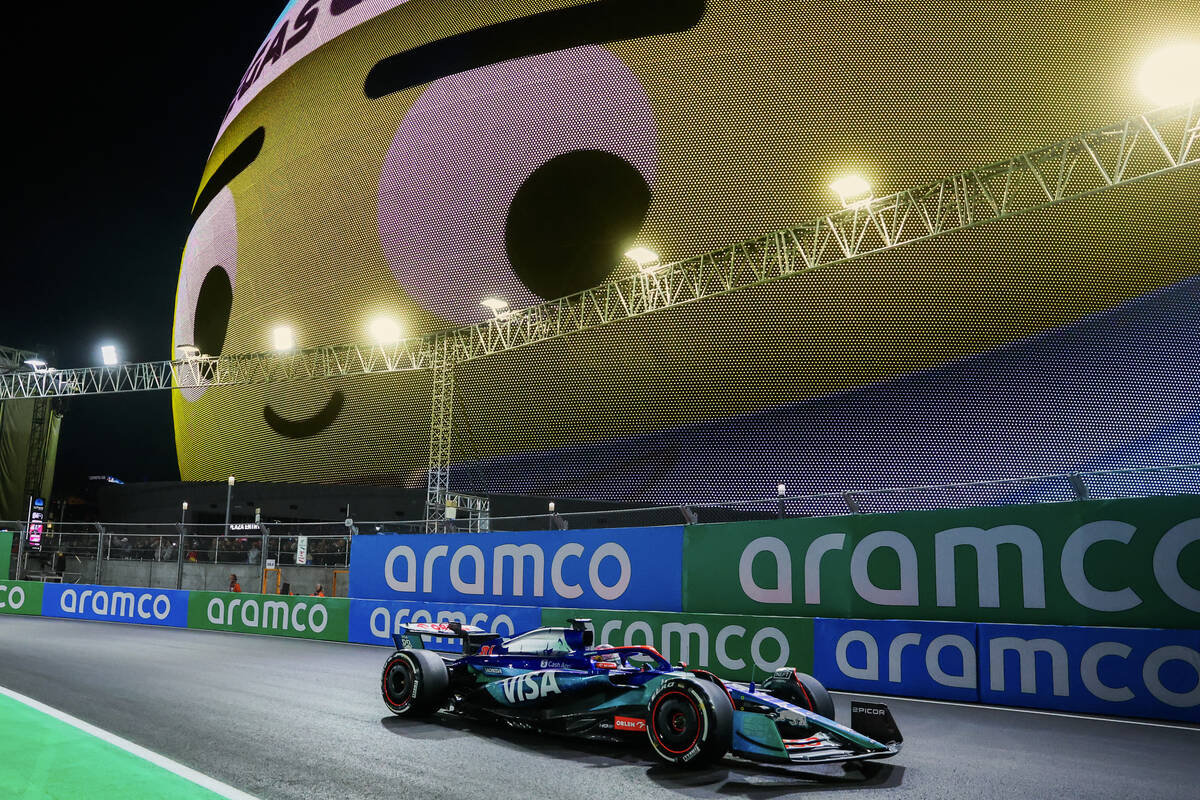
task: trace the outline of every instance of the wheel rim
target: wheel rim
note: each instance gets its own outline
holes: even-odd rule
[[[652,732],[657,744],[666,752],[677,755],[686,753],[696,746],[700,738],[701,724],[700,711],[695,701],[688,695],[680,691],[669,691],[658,697],[651,715]]]
[[[390,664],[384,680],[384,688],[388,701],[395,706],[400,707],[406,706],[410,702],[413,683],[411,670],[407,664],[400,659]]]

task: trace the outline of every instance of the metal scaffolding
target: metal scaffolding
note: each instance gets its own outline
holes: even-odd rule
[[[177,360],[103,367],[0,374],[0,399],[84,395],[357,376],[383,372],[434,370],[428,498],[429,525],[435,530],[445,518],[453,421],[453,372],[456,364],[710,298],[1035,211],[1200,164],[1200,105],[1194,103],[1141,115],[993,164],[956,175],[935,184],[864,201],[812,222],[688,260],[665,265],[533,307],[505,312],[478,324],[406,339],[392,346],[345,345],[317,347],[298,351],[181,358]]]
[[[434,343],[432,402],[429,465],[427,482],[426,519],[429,530],[439,530],[446,517],[449,486],[450,461],[453,432],[454,378],[455,363],[451,356],[450,341],[447,337],[439,337]]]

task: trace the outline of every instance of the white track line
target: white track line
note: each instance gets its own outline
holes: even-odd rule
[[[836,690],[830,690],[830,694],[839,694],[849,697],[858,696],[877,697],[881,699],[952,706],[973,709],[982,709],[1069,718],[1076,719],[1182,730],[1200,733],[1200,727],[1192,725],[1138,720],[1096,715],[1077,714],[1050,710],[1022,708],[979,703],[969,703],[922,698],[917,698],[859,692],[852,692]]]
[[[27,696],[0,686],[0,694],[65,723],[81,731],[111,744],[133,755],[162,768],[195,784],[230,800],[257,800],[256,797],[181,764],[173,760]]]

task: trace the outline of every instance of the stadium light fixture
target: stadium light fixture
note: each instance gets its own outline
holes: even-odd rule
[[[852,174],[841,178],[829,184],[829,188],[838,195],[844,208],[850,208],[868,202],[873,198],[871,185],[861,176]]]
[[[495,318],[501,318],[509,313],[509,303],[501,298],[495,297],[488,297],[481,301],[480,305],[490,310],[493,314]]]
[[[100,347],[103,364],[107,366],[114,366],[118,364],[119,360],[117,350],[114,345],[104,345]]]
[[[661,261],[660,256],[650,249],[643,247],[636,247],[626,252],[625,256],[636,263],[640,272],[644,274],[648,274],[656,271],[665,266]]]
[[[274,349],[278,351],[287,351],[295,348],[295,339],[292,329],[288,326],[278,326],[272,330],[272,340]]]
[[[370,322],[369,328],[372,339],[381,346],[395,345],[401,340],[401,327],[392,317],[380,316]]]
[[[1138,76],[1139,90],[1157,107],[1166,107],[1200,99],[1200,43],[1179,42],[1167,45],[1152,53],[1143,64]]]

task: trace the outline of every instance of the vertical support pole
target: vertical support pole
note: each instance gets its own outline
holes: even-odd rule
[[[260,529],[261,541],[259,561],[260,575],[260,594],[267,594],[266,579],[266,567],[267,555],[269,544],[269,532],[266,524],[260,522]]]
[[[26,523],[22,532],[19,537],[17,563],[14,580],[22,580],[25,569],[25,556],[26,540],[29,534],[31,524],[32,506],[33,498],[31,494],[29,498],[27,512]],[[5,574],[4,578],[8,578]]]
[[[232,491],[235,481],[234,476],[229,476],[227,484],[227,499],[225,520],[223,532],[224,537],[228,537],[230,531],[231,509]],[[214,541],[213,564],[219,563],[219,545],[220,539],[218,536]]]
[[[1090,492],[1082,476],[1078,473],[1069,473],[1068,480],[1078,500],[1086,500],[1090,498]]]
[[[98,539],[94,575],[94,583],[97,585],[102,585],[102,565],[104,558],[104,543],[106,531],[103,525],[99,523],[94,523],[98,533]]]
[[[425,532],[438,532],[445,527],[446,505],[449,489],[450,453],[453,428],[454,366],[450,336],[442,335],[435,341],[432,367],[433,375],[430,451],[425,518]]]
[[[177,568],[177,578],[176,589],[181,591],[182,587],[184,564],[185,540],[185,529],[183,521],[177,525],[178,533]]]

